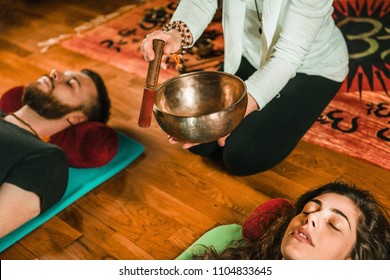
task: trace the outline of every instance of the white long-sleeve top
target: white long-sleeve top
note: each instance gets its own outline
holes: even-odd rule
[[[262,18],[262,36],[258,33],[259,21],[254,9],[254,0],[223,0],[222,24],[224,33],[224,71],[234,74],[239,67],[241,56],[245,56],[257,70],[249,79],[245,81],[248,91],[262,109],[274,97],[278,94],[288,81],[298,73],[303,73],[322,76],[342,83],[348,72],[348,52],[344,38],[332,19],[333,7],[333,0],[258,0],[258,5]],[[187,24],[193,36],[195,42],[201,35],[213,18],[217,8],[218,0],[181,0],[179,5],[173,16],[171,21],[180,20]]]

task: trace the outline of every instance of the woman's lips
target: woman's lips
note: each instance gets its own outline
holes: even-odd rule
[[[313,243],[311,237],[308,231],[302,228],[297,228],[292,234],[295,239],[297,239],[297,240],[310,245],[313,246],[315,245]]]

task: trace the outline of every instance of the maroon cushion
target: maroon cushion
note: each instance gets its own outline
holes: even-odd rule
[[[268,201],[258,206],[248,217],[245,221],[242,227],[242,233],[243,237],[251,241],[255,241],[259,239],[266,231],[273,222],[282,214],[286,211],[294,210],[294,206],[289,200],[282,198],[276,198]]]
[[[16,87],[9,90],[3,94],[0,100],[0,109],[3,113],[8,114],[16,111],[22,107],[22,102],[23,86],[18,86],[20,87]]]
[[[70,166],[81,168],[98,167],[106,164],[116,155],[118,148],[118,135],[113,129],[103,123],[95,122],[85,122],[68,128],[52,136],[50,142],[59,146],[66,153],[68,160]],[[0,101],[0,111],[6,114],[16,111],[22,107],[22,102],[23,86],[19,86],[11,89],[2,95]]]

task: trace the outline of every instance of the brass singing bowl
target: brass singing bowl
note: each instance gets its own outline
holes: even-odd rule
[[[172,78],[166,81],[157,88],[155,98],[153,111],[156,120],[161,128],[169,135],[181,141],[196,143],[207,143],[218,139],[229,134],[237,127],[244,117],[248,101],[245,83],[238,77],[227,73],[216,71],[200,71],[180,75]]]

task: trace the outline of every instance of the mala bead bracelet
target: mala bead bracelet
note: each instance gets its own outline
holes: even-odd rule
[[[180,21],[173,21],[173,22],[166,24],[163,29],[164,32],[167,32],[171,30],[178,30],[181,36],[181,54],[185,54],[187,49],[189,48],[192,42],[192,36],[190,31],[188,27],[184,22]]]

